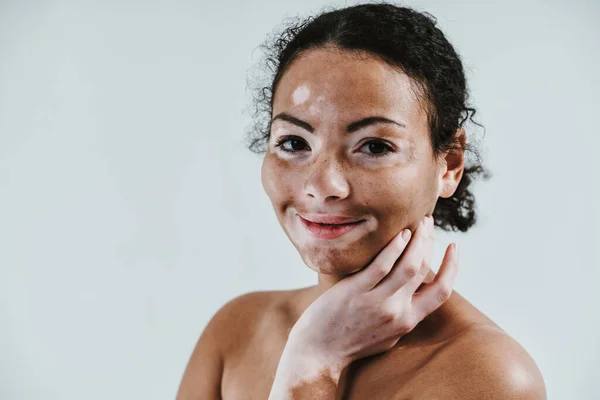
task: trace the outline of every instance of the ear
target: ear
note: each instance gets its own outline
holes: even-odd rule
[[[444,162],[442,164],[442,175],[440,176],[439,193],[439,197],[448,198],[452,196],[456,190],[464,172],[464,150],[466,146],[466,131],[461,126],[457,131],[454,137],[455,145],[456,149],[449,150],[444,157]]]

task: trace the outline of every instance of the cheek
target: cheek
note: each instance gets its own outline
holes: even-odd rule
[[[424,183],[425,180],[417,176],[410,176],[406,173],[393,173],[372,179],[364,191],[366,198],[367,206],[377,214],[376,216],[383,230],[396,232],[405,227],[409,226],[415,221],[419,221],[428,211],[431,201],[428,187]]]
[[[381,204],[377,209],[383,214],[382,217],[393,224],[399,223],[398,219],[405,220],[407,216],[414,208],[416,200],[418,197],[418,188],[408,182],[399,179],[395,179],[389,184],[372,191],[373,199]]]
[[[273,170],[272,161],[268,155],[266,155],[262,162],[261,171],[261,181],[264,191],[271,200],[273,195],[277,193],[276,189],[277,183],[277,176]]]
[[[267,154],[263,160],[261,171],[261,181],[266,194],[273,203],[278,203],[291,196],[294,186],[294,182],[298,181],[291,175],[293,175],[284,161],[272,155]]]

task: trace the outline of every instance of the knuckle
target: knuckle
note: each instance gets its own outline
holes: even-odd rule
[[[379,311],[382,324],[386,325],[392,323],[393,323],[397,320],[398,316],[398,314],[396,310],[391,303],[387,305],[383,306]]]
[[[384,265],[380,264],[376,264],[372,266],[373,270],[373,274],[378,278],[384,278],[388,273],[388,268]]]
[[[442,303],[446,301],[450,298],[452,291],[452,289],[448,287],[444,286],[443,286],[438,289],[437,294],[437,298],[440,303]]]
[[[426,262],[424,260],[419,271],[421,277],[422,276],[426,276],[430,268],[430,265]]]
[[[404,267],[404,273],[407,277],[412,278],[416,276],[419,272],[419,268],[413,264],[411,264]]]
[[[386,325],[392,323],[396,320],[397,317],[395,313],[390,310],[386,310],[388,311],[384,311],[381,315],[381,321],[383,325]]]
[[[408,333],[414,329],[414,325],[412,321],[405,319],[403,320],[398,322],[396,326],[395,333],[399,335],[404,335]]]

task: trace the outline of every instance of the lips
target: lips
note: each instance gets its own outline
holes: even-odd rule
[[[333,224],[329,223],[319,223],[308,220],[301,216],[298,216],[307,231],[313,236],[319,239],[335,239],[347,233],[366,221],[362,220],[352,220],[347,218],[327,216],[321,216],[318,218],[310,217],[322,221],[352,221],[345,223],[337,223]]]

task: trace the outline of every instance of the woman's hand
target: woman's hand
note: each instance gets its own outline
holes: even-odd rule
[[[306,309],[292,329],[288,343],[297,352],[306,357],[320,361],[339,371],[355,360],[386,351],[392,348],[402,336],[408,333],[422,320],[447,300],[451,294],[458,267],[458,256],[455,244],[448,247],[438,273],[432,281],[423,285],[422,289],[415,293],[429,272],[434,236],[433,217],[424,217],[411,240],[411,232],[407,229],[395,236],[366,268],[342,280],[325,292]]]

